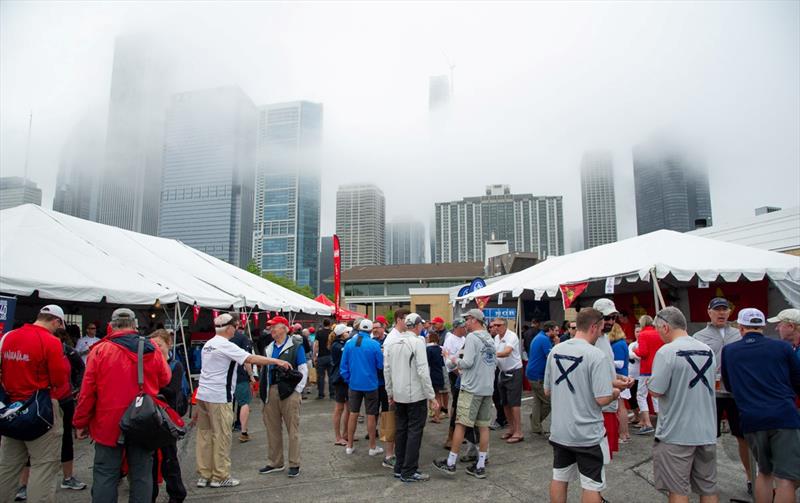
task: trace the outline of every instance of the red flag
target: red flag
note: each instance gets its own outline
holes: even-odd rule
[[[483,296],[485,297],[476,297],[475,300],[476,304],[477,304],[479,309],[484,309],[484,308],[488,303],[491,297],[487,296]]]
[[[243,326],[247,324],[248,315],[244,311],[240,313],[240,325]]]
[[[196,323],[200,313],[201,308],[197,305],[194,305],[192,309],[193,309],[193,323]]]
[[[219,315],[219,314],[218,310],[212,310],[212,319],[216,319]]]
[[[566,285],[559,285],[562,295],[562,300],[564,309],[569,308],[577,297],[584,291],[585,291],[589,284],[590,283],[586,282],[574,284]]]
[[[253,312],[253,318],[255,326],[255,328],[258,328],[259,326],[259,312],[255,311],[257,312]]]
[[[334,281],[334,299],[336,320],[338,318],[338,314],[340,303],[341,279],[341,255],[340,244],[338,236],[334,234],[333,239]]]

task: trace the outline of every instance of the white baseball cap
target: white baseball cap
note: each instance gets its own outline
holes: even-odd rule
[[[594,302],[593,308],[601,312],[605,316],[609,316],[618,312],[617,308],[612,300],[605,298],[601,298]]]
[[[65,316],[63,310],[60,306],[53,304],[47,305],[41,308],[40,314],[49,314],[57,317],[63,321],[61,322],[65,322]]]
[[[340,336],[347,332],[347,326],[343,324],[338,324],[334,329],[334,333],[336,336]]]
[[[425,323],[422,317],[416,313],[411,313],[406,316],[404,321],[407,328],[412,328],[419,324]]]
[[[765,317],[763,313],[759,310],[755,308],[747,308],[740,310],[738,315],[737,322],[739,325],[752,326],[765,326]]]
[[[368,332],[372,330],[373,326],[373,324],[371,320],[367,319],[363,319],[359,324],[359,330]]]
[[[800,324],[800,309],[791,308],[789,309],[785,309],[779,312],[777,316],[768,319],[767,321],[771,323],[786,322],[797,324]]]

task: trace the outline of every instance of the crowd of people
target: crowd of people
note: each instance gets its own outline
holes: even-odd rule
[[[317,400],[332,399],[332,440],[348,456],[358,455],[358,423],[366,423],[366,455],[375,457],[403,483],[425,482],[432,477],[419,464],[426,423],[449,421],[445,457],[432,460],[432,468],[448,477],[456,476],[460,462],[468,476],[487,478],[491,430],[502,430],[498,440],[510,445],[525,442],[524,432],[548,438],[554,454],[550,501],[566,502],[569,482],[580,481],[583,502],[602,502],[607,483],[605,468],[633,434],[654,437],[652,451],[655,486],[674,502],[686,501],[695,492],[703,503],[718,501],[716,446],[724,429],[737,439],[745,486],[758,502],[794,502],[800,480],[800,309],[786,309],[770,320],[758,309],[740,308],[735,327],[729,323],[733,306],[724,298],[713,298],[708,305],[709,325],[691,336],[685,315],[673,306],[639,318],[633,340],[628,341],[613,300],[599,299],[560,326],[550,321],[524,328],[519,337],[503,318],[487,319],[481,309],[468,309],[448,327],[443,319],[426,320],[404,308],[392,313],[392,324],[384,316],[337,324],[325,319],[319,329],[294,324],[281,315],[270,318],[266,332],[253,338],[243,331],[237,316],[225,313],[213,319],[215,335],[202,346],[200,376],[194,397],[188,397],[187,372],[173,353],[173,334],[162,329],[142,338],[134,311],[123,307],[111,313],[111,332],[102,339],[96,338],[96,324],[91,323],[73,348],[66,333],[64,312],[57,304],[43,307],[34,322],[7,333],[0,343],[0,381],[5,402],[25,403],[37,391],[50,390],[53,425],[34,440],[0,439],[0,501],[54,501],[57,487],[79,491],[88,487],[73,475],[73,438],[94,440],[91,491],[93,502],[116,501],[120,478],[128,476],[132,502],[155,502],[162,480],[170,502],[181,502],[187,497],[175,438],[154,449],[127,441],[119,423],[136,396],[150,394],[180,428],[190,400],[194,405],[188,424],[196,426],[197,488],[230,488],[241,484],[231,473],[232,431],[239,430],[239,443],[249,442],[250,405],[257,390],[266,432],[266,464],[258,473],[301,475],[300,410],[312,376],[316,379]],[[522,390],[530,389],[531,411],[527,430],[521,422]],[[776,323],[780,341],[763,336],[766,323]]]

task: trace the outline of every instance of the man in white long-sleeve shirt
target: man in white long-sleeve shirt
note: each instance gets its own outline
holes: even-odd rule
[[[406,331],[387,339],[385,343],[384,375],[389,402],[394,405],[396,418],[395,450],[396,462],[394,469],[394,476],[404,482],[419,482],[429,480],[429,475],[418,472],[419,451],[427,415],[427,404],[436,412],[439,408],[431,382],[424,339],[420,337],[424,321],[417,313],[410,313],[405,318]]]

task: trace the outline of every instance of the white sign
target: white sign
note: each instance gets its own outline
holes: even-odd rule
[[[698,288],[705,289],[709,288],[709,282],[705,281],[702,280],[698,278]]]
[[[614,293],[615,285],[615,279],[614,277],[610,277],[606,279],[605,288],[605,294],[612,294]]]

